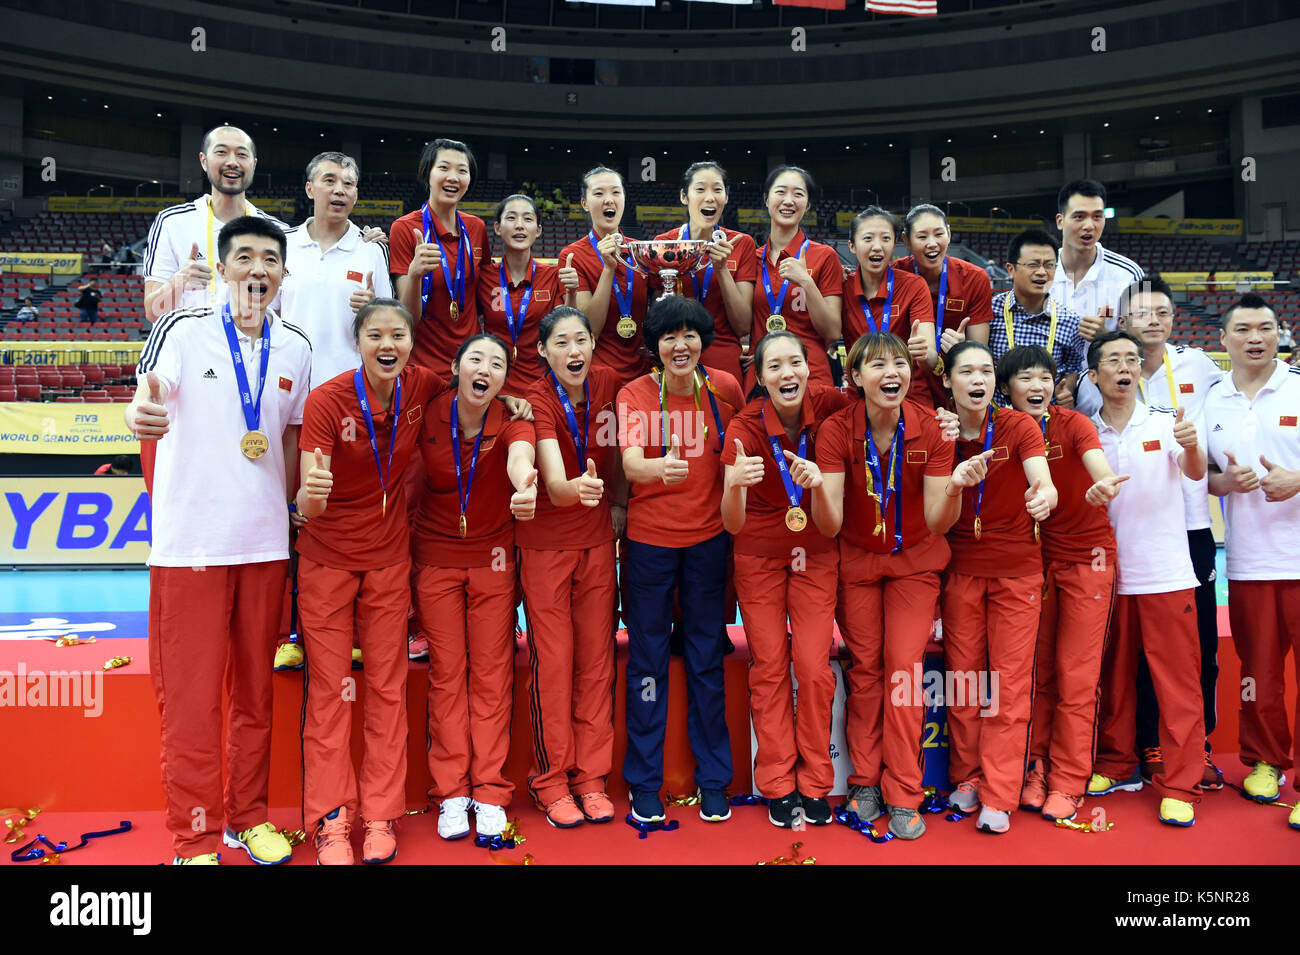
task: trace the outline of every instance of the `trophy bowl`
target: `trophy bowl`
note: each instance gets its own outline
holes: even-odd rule
[[[648,277],[657,275],[662,282],[664,296],[677,294],[677,280],[680,275],[700,269],[706,263],[713,240],[702,240],[660,239],[656,240],[624,240],[620,245],[628,257],[623,260],[627,266]],[[715,233],[715,238],[722,233]]]

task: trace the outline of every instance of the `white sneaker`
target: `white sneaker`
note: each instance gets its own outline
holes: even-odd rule
[[[474,801],[475,819],[477,835],[490,837],[501,835],[508,822],[504,807],[486,804]]]
[[[470,831],[468,812],[471,801],[469,797],[456,797],[442,800],[438,821],[438,835],[447,840],[454,840],[467,836]]]

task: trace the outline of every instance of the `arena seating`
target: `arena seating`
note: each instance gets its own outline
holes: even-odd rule
[[[135,364],[87,363],[47,366],[0,365],[0,401],[48,401],[57,400],[110,402],[129,401],[135,390]]]

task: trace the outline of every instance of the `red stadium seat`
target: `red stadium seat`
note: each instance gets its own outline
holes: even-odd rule
[[[55,403],[81,403],[82,399],[78,396],[72,396],[62,395],[55,398]]]
[[[84,390],[81,394],[81,399],[87,402],[102,403],[109,403],[111,399],[107,392],[103,390]]]
[[[87,384],[102,384],[106,378],[102,368],[97,365],[82,365],[81,371]]]
[[[0,384],[0,402],[14,402],[18,400],[18,394],[17,387],[12,385],[5,386]]]
[[[20,383],[16,385],[19,401],[41,401],[41,394],[39,385],[32,383]]]
[[[16,369],[12,366],[4,365],[0,367],[0,384],[12,384],[16,379]]]

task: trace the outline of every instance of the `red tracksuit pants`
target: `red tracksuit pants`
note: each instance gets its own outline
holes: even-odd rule
[[[1139,651],[1144,651],[1159,706],[1159,737],[1164,759],[1164,770],[1152,778],[1159,795],[1191,802],[1200,800],[1205,735],[1200,670],[1200,651],[1194,589],[1166,593],[1118,596],[1112,618],[1111,633],[1102,668],[1102,716],[1095,771],[1110,778],[1129,779],[1138,765],[1134,742],[1136,727],[1136,679]]]
[[[945,700],[950,742],[950,778],[953,783],[977,781],[982,804],[991,809],[1010,813],[1017,808],[1025,770],[1034,678],[1034,655],[1039,623],[1043,577],[1041,573],[1018,577],[978,577],[951,572],[944,577],[942,595],[945,684],[950,678],[959,692]],[[984,708],[968,688],[979,685],[982,674],[991,700]]]
[[[1300,687],[1300,580],[1255,581],[1231,580],[1229,584],[1229,612],[1233,641],[1242,665],[1242,675],[1254,678],[1254,698],[1242,701],[1239,724],[1240,758],[1248,767],[1261,760],[1284,771],[1300,764],[1300,701],[1298,697],[1295,724],[1289,728],[1284,696],[1286,656],[1289,650]],[[1293,777],[1292,784],[1300,788]]]
[[[512,553],[502,566],[460,568],[417,565],[414,573],[416,606],[429,642],[428,757],[432,784],[429,797],[439,800],[467,796],[485,804],[503,806],[509,804],[514,788],[503,772],[509,749],[514,680],[516,568]]]
[[[529,776],[529,791],[543,809],[564,795],[603,791],[612,767],[614,741],[615,628],[616,576],[614,542],[582,550],[543,550],[520,547],[520,577],[523,590],[529,654],[527,689],[533,736],[533,761]]]
[[[836,681],[830,662],[839,553],[833,549],[823,553],[781,558],[734,553],[735,583],[750,654],[748,677],[753,727],[758,746],[753,777],[759,793],[772,800],[795,792],[822,799],[829,794],[835,778],[830,751],[831,717]],[[798,685],[798,708],[796,713],[791,666]]]
[[[406,653],[406,625],[409,606],[409,560],[382,569],[351,571],[331,568],[299,556],[299,603],[305,642],[307,680],[303,730],[304,790],[304,826],[310,834],[324,815],[343,805],[354,820],[358,812],[366,820],[394,820],[405,810],[404,788],[407,762],[406,679],[409,666]],[[358,698],[357,676],[364,680],[364,750],[359,784],[351,756],[352,706]],[[354,636],[363,653],[364,671],[354,674],[351,665]]]
[[[887,805],[918,809],[923,799],[925,702],[921,686],[911,686],[918,666],[922,667],[940,581],[936,568],[946,562],[948,551],[944,539],[936,537],[895,554],[876,554],[841,540],[839,597],[836,617],[852,662],[846,671],[846,740],[853,767],[848,785],[879,785]],[[898,674],[906,679],[899,693]]]
[[[1108,625],[1114,600],[1115,567],[1110,563],[1054,561],[1047,561],[1041,615],[1038,630],[1029,758],[1046,768],[1048,790],[1082,797],[1093,765],[1100,700],[1100,675]]]
[[[236,833],[267,822],[273,692],[272,672],[287,560],[202,568],[150,567],[149,647],[150,671],[161,717],[162,777],[166,801],[166,823],[172,834],[175,855],[186,857],[220,851],[222,822]],[[222,785],[223,690],[228,690],[229,705],[225,720],[225,792]]]

